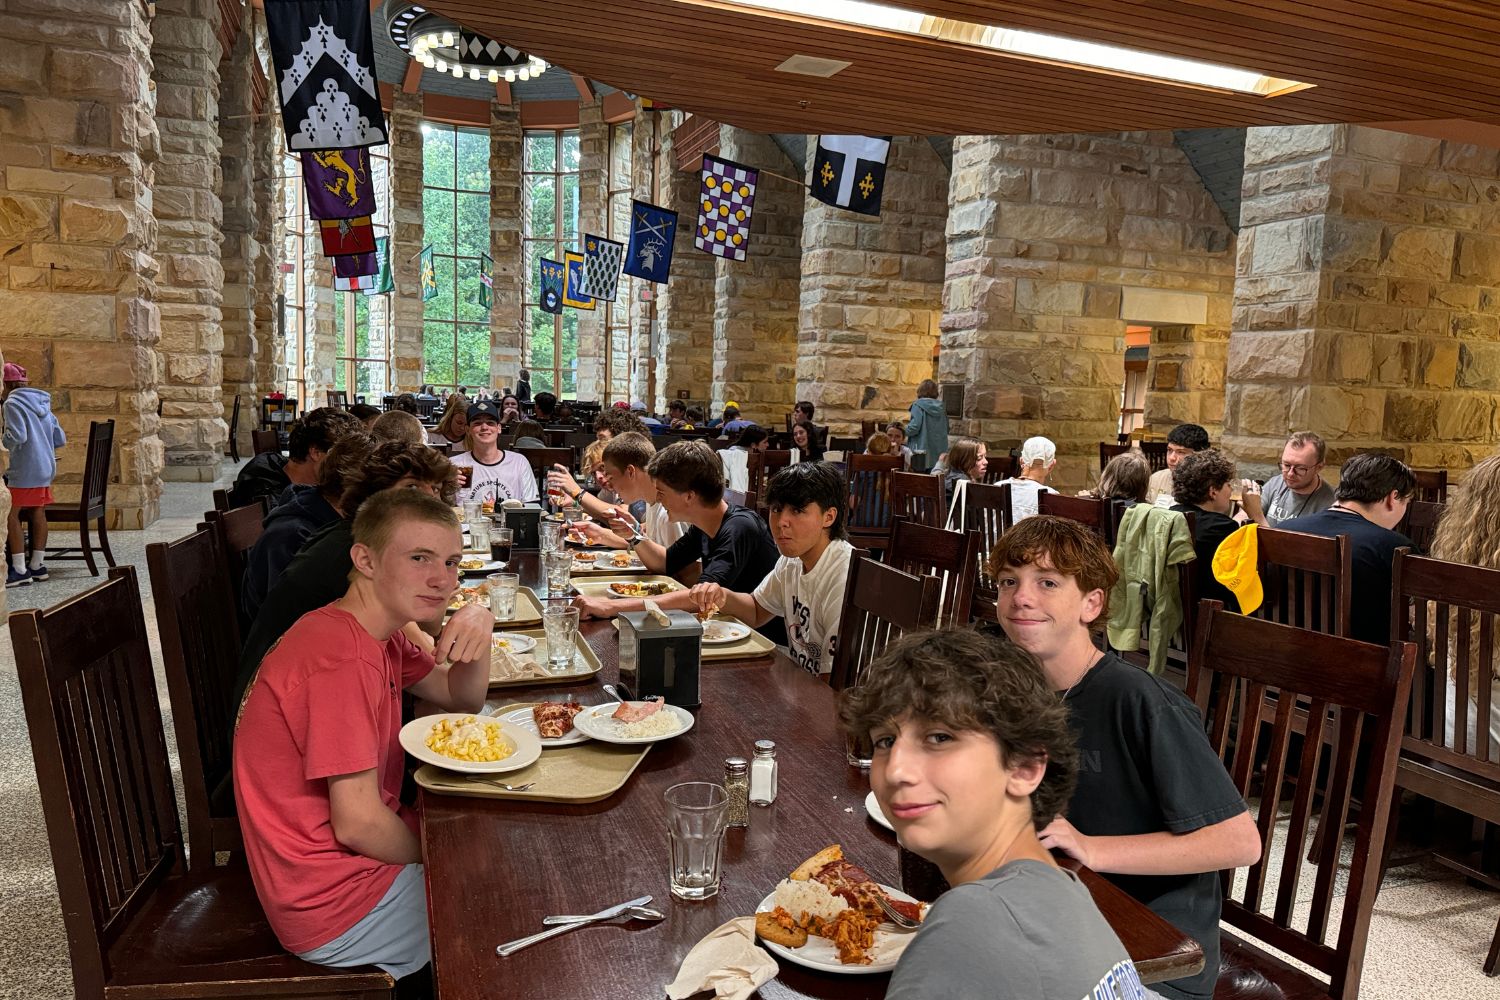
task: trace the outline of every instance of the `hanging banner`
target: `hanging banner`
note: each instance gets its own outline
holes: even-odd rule
[[[364,289],[367,295],[376,295],[388,293],[394,290],[393,278],[389,256],[389,237],[377,237],[376,242],[376,252],[379,265],[379,270],[374,283],[372,287]]]
[[[436,279],[432,245],[425,246],[419,256],[419,270],[421,293],[421,297],[424,302],[436,297],[438,290]]]
[[[743,262],[747,254],[751,215],[759,175],[756,169],[704,153],[701,170],[701,186],[697,233],[695,237],[695,246],[707,254]]]
[[[623,269],[625,274],[656,283],[666,283],[673,254],[678,216],[676,212],[640,201],[633,201],[631,208],[631,226],[629,244]]]
[[[372,218],[368,216],[358,219],[325,220],[318,222],[324,256],[335,257],[374,253],[375,241]]]
[[[369,277],[372,282],[378,277],[379,265],[376,253],[372,251],[366,254],[343,256],[332,258],[334,266],[335,278]],[[369,285],[359,285],[362,290]]]
[[[386,144],[388,135],[377,86],[369,4],[347,0],[265,0],[264,6],[277,95],[289,151],[348,149]]]
[[[586,233],[584,240],[584,266],[579,290],[592,299],[613,302],[616,297],[624,245],[616,241]]]
[[[810,193],[825,204],[872,216],[879,216],[887,160],[891,143],[891,136],[872,137],[859,135],[825,135],[819,137],[813,163]]]
[[[591,311],[595,309],[595,303],[593,299],[583,294],[580,289],[584,268],[584,257],[582,253],[571,251],[564,251],[565,281],[563,295],[563,305],[577,309]]]
[[[563,264],[543,257],[539,262],[540,274],[540,308],[545,312],[551,314],[561,314],[563,310],[565,268]]]
[[[480,286],[478,290],[478,303],[480,307],[487,310],[491,308],[493,297],[493,260],[487,253],[481,252],[479,267]]]
[[[371,216],[376,213],[376,203],[371,178],[368,151],[360,148],[301,152],[300,156],[309,217],[316,220],[349,219]]]

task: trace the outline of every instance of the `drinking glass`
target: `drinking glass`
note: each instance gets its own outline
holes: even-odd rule
[[[489,543],[491,560],[499,562],[502,569],[507,567],[512,555],[513,535],[513,529],[505,527],[494,526],[489,529]]]
[[[573,559],[571,553],[560,548],[553,551],[548,551],[543,554],[543,561],[547,581],[549,597],[562,597],[568,594],[570,587],[570,578]]]
[[[703,900],[715,896],[720,888],[722,850],[728,810],[728,797],[723,787],[717,783],[697,781],[676,784],[664,792],[670,848],[670,893],[676,898],[686,900]]]
[[[575,655],[575,642],[579,621],[579,609],[569,606],[552,606],[543,610],[543,619],[547,648],[547,667],[554,672],[562,673],[572,666]]]
[[[514,573],[495,573],[486,577],[489,605],[496,621],[505,622],[513,620],[515,616],[516,600],[519,588],[519,575]]]
[[[481,511],[482,505],[481,501],[465,501],[462,506],[464,521],[472,526],[479,519]]]
[[[489,523],[485,518],[481,518],[470,525],[470,539],[469,548],[482,552],[490,548],[490,530]]]
[[[566,527],[565,522],[543,520],[540,525],[539,533],[540,541],[540,548],[543,553],[558,551],[563,548],[563,540]]]
[[[851,732],[846,732],[846,760],[849,765],[864,770],[870,769],[873,757],[873,745],[872,741],[867,733],[862,735]]]

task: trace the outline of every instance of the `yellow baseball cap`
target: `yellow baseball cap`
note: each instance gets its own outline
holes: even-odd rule
[[[1212,563],[1213,576],[1236,596],[1241,614],[1252,614],[1263,603],[1263,591],[1257,568],[1258,557],[1257,524],[1250,523],[1243,526],[1225,539],[1216,550]]]
[[[730,407],[739,408],[737,402],[730,400],[725,405],[726,408]]]

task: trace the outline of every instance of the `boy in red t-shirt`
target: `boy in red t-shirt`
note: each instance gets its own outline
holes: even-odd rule
[[[301,617],[265,658],[243,704],[235,738],[234,783],[247,860],[267,918],[284,947],[311,962],[338,967],[375,964],[399,979],[430,963],[425,891],[415,817],[399,803],[404,761],[398,741],[403,690],[450,710],[478,712],[487,690],[493,618],[477,605],[457,612],[430,654],[413,644],[401,631],[405,624],[440,617],[457,584],[463,539],[452,508],[418,490],[388,489],[362,503],[353,525],[352,581],[345,597]]]

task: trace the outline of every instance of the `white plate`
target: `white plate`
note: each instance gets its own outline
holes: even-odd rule
[[[625,737],[618,734],[615,729],[616,723],[611,717],[621,703],[611,702],[607,704],[586,708],[574,718],[574,726],[592,738],[605,742],[624,745],[641,745],[658,742],[681,735],[691,729],[695,720],[694,716],[684,708],[664,704],[660,712],[669,712],[676,716],[680,724],[680,728],[668,734],[645,737]]]
[[[575,726],[565,736],[555,739],[541,738],[532,713],[532,708],[528,706],[497,714],[493,717],[521,728],[537,736],[542,748],[547,749],[572,745],[587,741],[590,737]]]
[[[535,762],[541,753],[541,745],[537,734],[512,724],[496,720],[502,729],[502,735],[516,748],[510,756],[502,760],[490,762],[467,762],[434,752],[426,746],[426,739],[433,726],[441,719],[461,719],[478,713],[442,713],[417,718],[403,726],[398,737],[404,750],[419,761],[447,770],[468,773],[499,773],[521,769]]]
[[[604,587],[604,595],[612,599],[642,599],[631,595],[616,593],[612,588],[614,584],[621,581],[614,581]],[[686,588],[677,585],[669,588],[660,593],[649,595],[652,600],[656,599]]]
[[[600,553],[594,558],[594,564],[597,569],[604,570],[611,570],[619,572],[627,572],[645,569],[644,564],[637,558],[632,556],[631,560],[623,566],[616,565],[613,560],[613,550]]]
[[[746,625],[736,621],[710,620],[703,623],[704,633],[702,641],[704,645],[728,645],[742,640],[750,635],[751,629]],[[717,632],[716,636],[711,638],[709,631],[712,627]]]
[[[531,651],[537,646],[537,640],[532,637],[512,632],[501,632],[494,635],[494,640],[497,641],[503,638],[509,643],[507,651],[514,655],[521,655]]]
[[[504,563],[497,561],[487,561],[480,566],[473,568],[466,568],[460,567],[460,572],[464,575],[487,574],[502,571]]]
[[[796,964],[819,971],[851,975],[864,975],[889,972],[894,968],[901,954],[917,932],[913,931],[906,932],[889,929],[891,925],[883,924],[876,928],[870,953],[871,961],[870,965],[845,964],[839,961],[837,948],[831,940],[810,935],[806,944],[799,948],[793,949],[761,938],[760,943],[771,952]],[[891,899],[914,902],[914,898],[898,890],[881,884]],[[756,913],[774,910],[774,891],[764,898],[758,906]]]
[[[864,804],[869,817],[881,826],[894,833],[894,827],[884,814],[873,791],[866,796]]]

